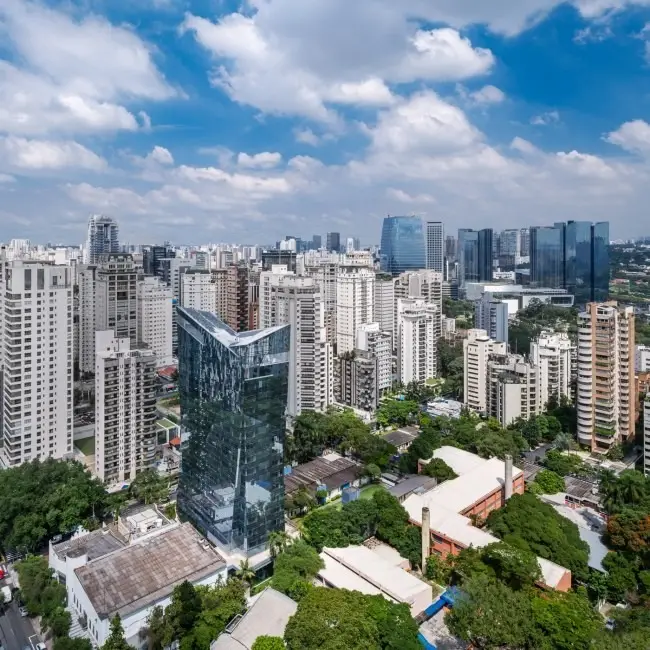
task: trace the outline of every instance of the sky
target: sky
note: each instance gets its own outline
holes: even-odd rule
[[[89,214],[104,213],[118,219],[123,243],[270,243],[289,235],[305,238],[335,230],[369,245],[379,243],[382,219],[387,215],[414,214],[430,220],[442,220],[449,234],[461,227],[500,229],[548,224],[562,220],[610,220],[613,239],[650,234],[650,0],[242,0],[0,0],[0,242],[23,237],[39,243],[82,243]]]

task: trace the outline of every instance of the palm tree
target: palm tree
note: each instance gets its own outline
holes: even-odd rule
[[[567,433],[563,432],[557,435],[553,443],[554,447],[561,451],[565,451],[570,452],[574,445],[574,441],[571,435]]]
[[[238,579],[247,584],[250,585],[252,581],[255,577],[255,572],[246,558],[241,563],[238,569],[235,574]]]
[[[272,531],[269,536],[269,548],[271,557],[273,558],[277,557],[280,553],[284,552],[291,542],[291,539],[285,531]]]

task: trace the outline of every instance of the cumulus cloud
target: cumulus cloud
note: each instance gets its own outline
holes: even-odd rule
[[[506,96],[500,89],[492,85],[486,85],[480,89],[471,93],[470,96],[477,104],[497,104],[503,102]]]
[[[75,133],[138,129],[139,123],[135,116],[123,103],[139,99],[164,100],[177,93],[166,81],[153,61],[153,50],[129,28],[112,25],[106,18],[90,15],[78,20],[63,12],[30,0],[5,0],[0,5],[0,30],[15,53],[14,62],[0,59],[0,131],[24,135],[43,135],[55,132]]]
[[[169,150],[161,146],[154,146],[152,153],[148,154],[147,158],[152,161],[158,163],[162,165],[174,165],[174,160],[172,155]]]
[[[559,111],[554,110],[552,111],[546,112],[532,117],[530,121],[531,125],[542,126],[546,126],[558,123],[560,119]]]
[[[99,171],[106,169],[107,165],[105,160],[79,143],[72,141],[31,140],[13,136],[0,137],[0,165],[5,165],[9,168],[16,168],[20,170],[56,170],[66,168],[75,168]]]
[[[263,169],[276,167],[282,160],[281,154],[276,152],[262,152],[257,154],[251,155],[241,152],[237,158],[237,163],[240,167],[249,168],[259,168]]]
[[[321,142],[321,138],[312,131],[311,129],[307,128],[303,129],[297,128],[293,131],[296,141],[300,143],[305,144],[312,146],[318,146]]]
[[[605,141],[618,146],[630,152],[639,153],[646,155],[650,154],[650,124],[641,119],[637,119],[623,124],[616,130],[604,136]]]

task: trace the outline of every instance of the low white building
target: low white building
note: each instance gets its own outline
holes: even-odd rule
[[[173,589],[186,580],[195,585],[213,585],[227,577],[227,564],[219,554],[189,523],[165,528],[137,539],[129,545],[87,562],[67,574],[68,605],[84,623],[92,643],[101,648],[110,633],[110,621],[116,614],[120,615],[127,642],[139,648],[138,635],[146,625],[147,617],[155,606],[168,607]]]

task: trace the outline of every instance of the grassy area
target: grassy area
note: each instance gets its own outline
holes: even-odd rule
[[[80,452],[86,456],[95,454],[95,440],[94,436],[89,437],[77,440],[74,441],[74,445]]]
[[[359,498],[367,500],[372,499],[373,495],[378,491],[384,490],[386,488],[381,484],[371,484],[361,488]],[[334,501],[330,501],[321,507],[335,507],[341,510],[342,504],[342,500],[340,498]]]

